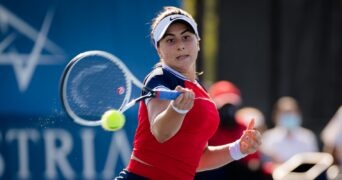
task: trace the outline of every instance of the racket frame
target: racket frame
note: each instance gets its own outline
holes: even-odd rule
[[[91,56],[100,56],[107,59],[111,61],[115,64],[120,68],[121,68],[124,74],[125,78],[126,87],[126,91],[124,99],[119,109],[118,110],[122,113],[131,107],[140,100],[156,96],[154,92],[147,88],[143,86],[143,85],[130,71],[124,63],[115,56],[107,52],[98,50],[90,50],[92,51],[87,51],[79,54],[72,59],[66,66],[63,72],[60,83],[60,95],[63,107],[67,113],[76,123],[87,126],[96,126],[101,125],[101,120],[92,120],[92,121],[84,119],[80,117],[73,111],[68,102],[67,91],[67,81],[74,65],[79,61],[86,57]],[[132,87],[132,83],[144,91],[148,91],[147,95],[134,99],[130,103],[129,101],[131,97]]]
[[[136,78],[122,61],[118,58],[112,54],[104,51],[98,50],[92,50],[81,53],[76,56],[68,63],[63,72],[60,83],[60,95],[63,107],[71,119],[75,122],[81,125],[90,126],[97,126],[101,125],[101,120],[87,120],[80,117],[73,111],[69,104],[67,100],[66,94],[67,90],[66,83],[72,69],[77,62],[81,60],[85,57],[92,56],[100,56],[107,59],[111,61],[115,64],[119,66],[123,72],[125,77],[126,87],[126,93],[123,101],[119,109],[116,109],[122,113],[143,99],[157,97],[161,99],[168,100],[173,100],[177,98],[181,93],[174,90],[166,91],[154,91],[145,86]],[[139,88],[147,93],[144,95],[130,101],[132,89],[132,83]]]

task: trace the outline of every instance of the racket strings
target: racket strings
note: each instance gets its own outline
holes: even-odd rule
[[[123,70],[116,64],[105,58],[97,56],[90,56],[82,59],[82,61],[75,62],[70,72],[67,87],[67,93],[70,107],[76,115],[83,119],[92,120],[98,120],[105,111],[112,108],[118,109],[129,100],[130,85],[127,81],[127,76]]]

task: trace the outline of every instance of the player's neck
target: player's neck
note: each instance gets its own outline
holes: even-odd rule
[[[185,73],[183,74],[186,78],[187,79],[192,82],[194,82],[196,79],[196,73],[191,73],[193,72],[189,73]]]
[[[195,66],[191,66],[187,71],[181,72],[182,75],[186,77],[186,78],[192,82],[193,82],[195,81],[197,76],[196,73],[196,68]]]

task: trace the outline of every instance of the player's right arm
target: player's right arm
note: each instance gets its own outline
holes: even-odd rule
[[[151,131],[154,136],[158,142],[163,143],[168,140],[176,134],[180,129],[182,125],[184,119],[186,115],[175,111],[172,106],[178,109],[183,110],[189,110],[192,108],[194,101],[194,94],[192,90],[185,88],[181,88],[183,87],[177,85],[176,90],[182,93],[177,99],[173,101],[161,100],[153,98],[149,101],[147,105],[148,113],[150,124]]]

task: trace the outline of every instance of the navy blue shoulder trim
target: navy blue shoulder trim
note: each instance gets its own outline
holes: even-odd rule
[[[152,89],[159,87],[164,87],[173,90],[178,85],[184,87],[184,80],[178,77],[174,74],[167,70],[161,67],[157,67],[154,69],[145,77],[144,82],[145,87]],[[142,95],[146,94],[144,93],[146,92],[142,92]]]

